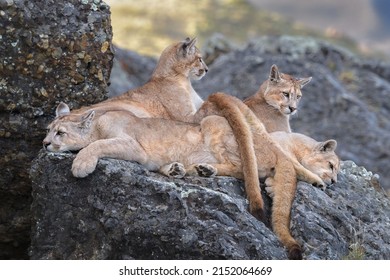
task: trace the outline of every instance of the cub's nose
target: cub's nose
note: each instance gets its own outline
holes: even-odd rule
[[[208,72],[208,69],[206,68],[204,69],[199,69],[199,75],[202,75]]]
[[[289,106],[290,111],[292,114],[295,110],[296,112],[296,107]]]
[[[43,140],[43,146],[46,150],[47,148],[50,144],[50,142],[45,140]]]

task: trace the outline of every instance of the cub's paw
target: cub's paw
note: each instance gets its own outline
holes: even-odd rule
[[[327,186],[321,178],[317,179],[316,181],[312,182],[312,185],[315,187],[317,187],[323,190],[324,191],[325,191]]]
[[[217,175],[217,169],[211,165],[207,164],[198,164],[194,166],[196,170],[198,175],[202,177],[212,177],[216,175]]]
[[[98,157],[85,154],[81,150],[74,160],[72,166],[72,173],[74,177],[83,178],[87,176],[92,173],[95,169],[97,164],[98,158]]]
[[[266,185],[265,189],[267,193],[269,196],[269,197],[273,198],[275,196],[274,189],[273,184],[274,186],[274,179],[270,177],[268,177],[265,181],[265,185]]]
[[[169,177],[178,178],[182,178],[185,176],[186,172],[185,168],[183,164],[177,162],[173,162],[173,163],[163,166],[159,171]]]
[[[176,162],[176,163],[171,164],[170,168],[168,172],[168,176],[176,178],[181,178],[185,176],[186,172],[185,168],[183,164],[179,163]]]

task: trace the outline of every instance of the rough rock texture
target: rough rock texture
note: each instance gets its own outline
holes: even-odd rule
[[[104,100],[107,95],[107,87],[113,56],[111,45],[112,34],[109,7],[100,0],[70,0],[66,1],[46,0],[23,1],[19,0],[0,0],[0,165],[2,170],[0,174],[0,259],[9,258],[26,258],[30,232],[31,183],[28,174],[31,161],[37,154],[40,148],[48,122],[52,119],[55,106],[61,101],[67,102],[74,108]]]
[[[333,138],[338,141],[338,153],[345,160],[352,160],[379,174],[382,186],[390,191],[390,159],[390,92],[390,64],[369,61],[354,55],[346,50],[330,44],[312,38],[283,36],[279,37],[262,37],[252,41],[242,48],[238,49],[220,35],[216,35],[208,40],[202,50],[213,63],[208,65],[210,70],[202,80],[193,82],[194,89],[204,98],[215,91],[223,91],[243,99],[255,93],[263,81],[267,79],[272,64],[277,64],[282,72],[292,74],[298,77],[313,76],[312,81],[303,88],[303,96],[298,114],[294,115],[291,120],[292,130],[309,135],[319,140]],[[139,74],[136,79],[139,84],[146,82]],[[137,69],[146,61],[137,59]],[[110,92],[116,88],[115,80],[110,87]],[[147,61],[147,67],[151,67],[151,61]]]
[[[32,209],[33,223],[30,255],[32,259],[283,259],[287,258],[285,250],[271,231],[247,212],[247,202],[244,198],[242,181],[226,177],[218,177],[213,179],[190,177],[183,179],[169,180],[165,177],[148,171],[136,163],[111,159],[100,160],[96,171],[87,178],[79,179],[72,177],[70,170],[74,154],[54,154],[42,152],[33,164],[30,173],[33,183],[33,200]],[[341,259],[349,255],[350,246],[357,244],[364,249],[363,259],[390,259],[390,200],[372,187],[372,174],[350,162],[344,162],[338,183],[324,192],[304,183],[299,184],[292,212],[292,233],[303,246],[305,259]],[[265,201],[270,204],[266,196]]]
[[[390,259],[390,201],[383,191],[376,190],[377,179],[375,175],[351,161],[343,161],[341,167],[341,171],[338,177],[339,181],[324,192],[302,183],[299,185],[292,212],[292,228],[293,236],[297,236],[306,251],[307,259],[343,259],[351,256],[356,248],[362,248],[362,259]],[[348,249],[353,252],[348,253]]]

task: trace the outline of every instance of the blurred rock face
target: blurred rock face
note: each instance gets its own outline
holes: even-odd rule
[[[111,45],[112,34],[109,8],[103,1],[81,0],[58,1],[50,0],[20,1],[20,0],[1,1],[0,1],[0,164],[2,170],[0,177],[0,258],[25,258],[29,242],[30,218],[29,210],[31,201],[31,184],[28,175],[31,160],[36,156],[44,136],[46,126],[53,116],[56,105],[61,101],[69,103],[73,108],[101,101],[107,97],[107,82],[109,78],[113,56]]]

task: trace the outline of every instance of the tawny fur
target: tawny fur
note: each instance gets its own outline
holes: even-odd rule
[[[188,37],[185,41],[172,44],[165,49],[162,53],[155,69],[149,81],[142,86],[131,90],[121,95],[90,106],[95,108],[104,107],[111,107],[129,111],[139,117],[160,118],[191,122],[193,121],[193,116],[203,103],[203,101],[193,88],[191,83],[191,79],[199,80],[207,73],[208,68],[202,58],[201,51],[195,46],[196,38],[190,40]]]
[[[289,121],[291,115],[294,115],[298,109],[298,105],[302,95],[301,88],[311,81],[311,77],[305,78],[296,78],[288,74],[280,73],[276,65],[271,66],[269,78],[264,82],[262,84],[257,92],[252,96],[243,101],[255,114],[263,123],[268,132],[280,131],[291,132]]]
[[[102,107],[85,109],[70,113],[68,107],[64,104],[60,104],[57,109],[57,117],[49,126],[49,132],[43,143],[49,151],[58,152],[70,150],[80,150],[72,165],[72,171],[75,177],[84,177],[91,173],[95,170],[98,159],[104,157],[137,161],[153,172],[159,170],[170,176],[178,173],[201,174],[233,175],[240,178],[254,176],[243,173],[242,160],[237,142],[228,121],[224,118],[217,116],[210,116],[203,119],[200,125],[178,122],[170,120],[145,118],[138,118],[129,112],[120,109],[114,110],[110,107],[108,111]],[[292,200],[296,185],[297,176],[295,158],[290,159],[272,139],[265,133],[265,129],[252,112],[241,103],[232,98],[219,93],[211,97],[212,102],[225,102],[224,108],[226,116],[233,115],[229,119],[243,119],[236,124],[247,122],[250,130],[253,134],[254,150],[256,155],[257,171],[260,176],[273,176],[272,186],[274,195],[273,223],[276,234],[289,249],[299,247],[289,232],[289,215],[291,206],[289,200],[279,197],[288,196]],[[247,193],[251,208],[255,214],[262,211],[262,203],[258,181],[247,179],[252,185],[247,184]],[[311,173],[306,174],[309,183],[324,184],[320,178],[325,171],[313,169],[309,159],[307,166],[315,175]],[[229,106],[239,108],[239,111],[229,111]],[[289,207],[278,207],[280,203]],[[315,161],[322,161],[319,156]],[[286,189],[291,195],[286,194]],[[306,150],[310,153],[310,147]]]
[[[272,224],[274,231],[289,251],[289,258],[294,259],[302,259],[302,254],[301,249],[299,245],[291,235],[289,231],[291,206],[295,195],[297,181],[297,177],[303,181],[314,182],[316,176],[311,171],[315,173],[328,184],[334,183],[337,179],[337,173],[339,169],[339,160],[334,151],[337,145],[335,140],[331,140],[321,143],[301,134],[281,132],[277,132],[268,134],[264,126],[247,106],[234,97],[220,94],[214,94],[207,99],[207,102],[211,103],[214,111],[219,109],[221,114],[227,118],[232,128],[237,140],[238,146],[242,145],[247,138],[254,143],[257,158],[262,160],[257,162],[258,168],[260,171],[262,166],[272,166],[273,173],[269,171],[264,175],[268,177],[268,192],[272,188],[273,203],[272,210]],[[238,129],[239,125],[236,121],[232,122],[232,115],[237,114],[230,112],[233,103],[244,115],[251,128],[253,135],[252,139]],[[245,176],[246,184],[246,191],[249,201],[258,201],[259,190],[252,173]],[[253,153],[246,154],[245,151],[251,151],[247,148],[240,151],[243,166],[242,169],[248,168],[244,164]],[[254,208],[251,210],[255,213],[260,212]]]

